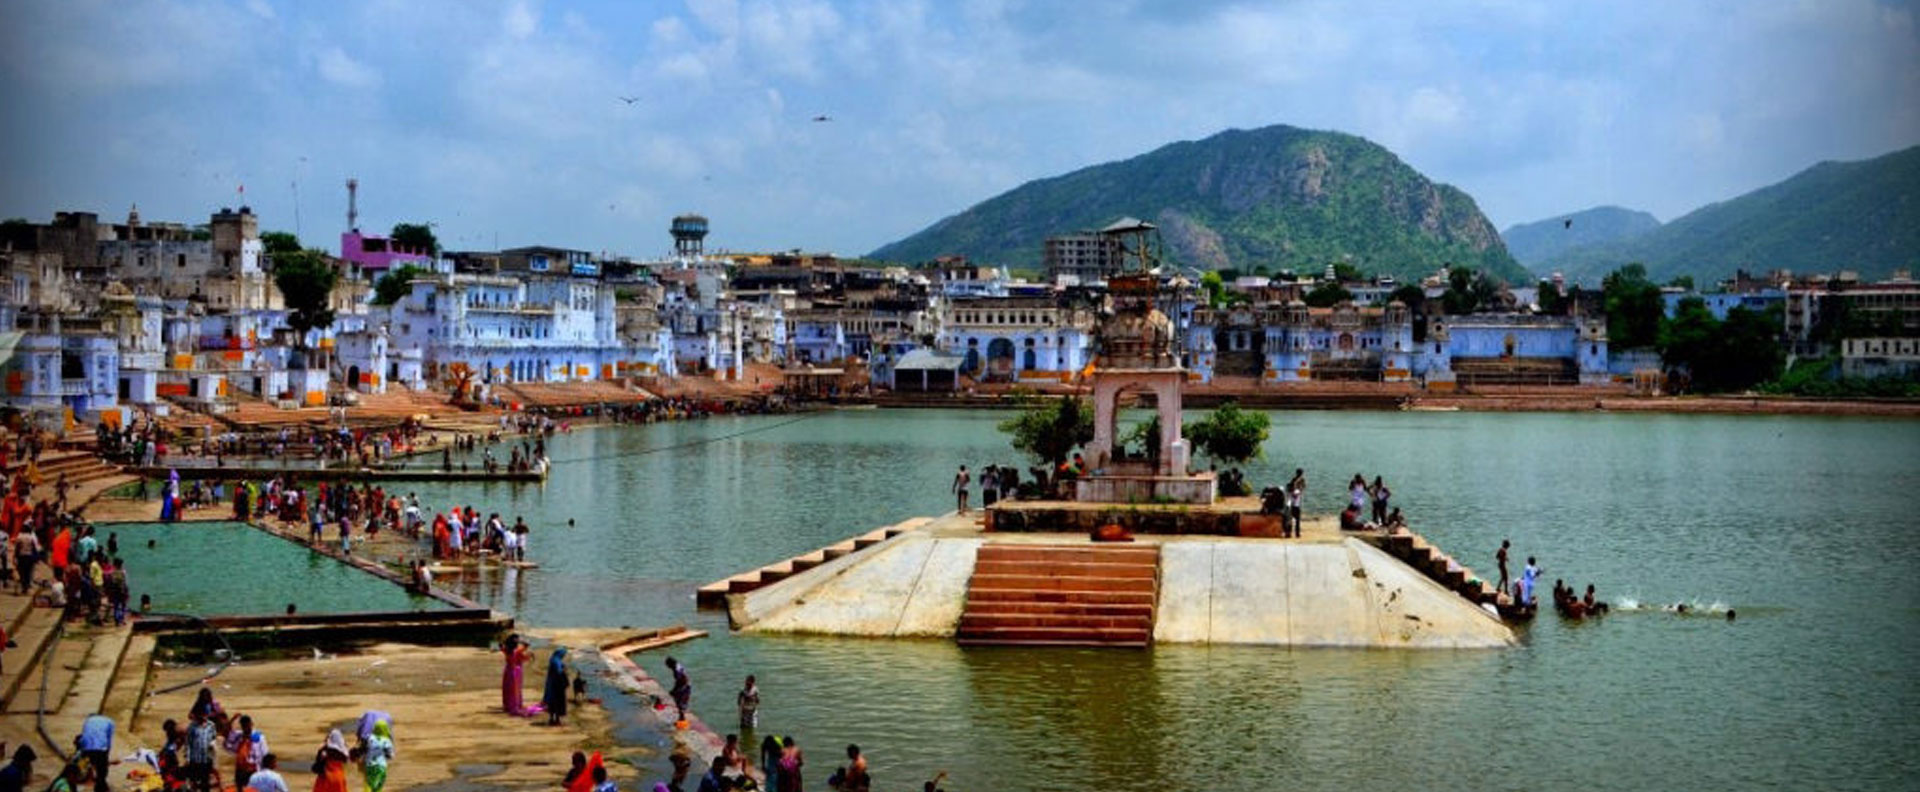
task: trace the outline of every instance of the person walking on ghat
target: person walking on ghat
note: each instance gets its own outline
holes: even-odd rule
[[[970,476],[966,466],[961,464],[952,485],[952,489],[957,499],[957,511],[963,514],[968,511],[968,503]]]

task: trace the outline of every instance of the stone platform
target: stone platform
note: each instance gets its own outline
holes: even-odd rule
[[[1371,648],[1496,648],[1514,645],[1514,635],[1496,616],[1363,539],[1341,534],[1332,518],[1308,519],[1301,539],[1237,536],[1140,534],[1130,547],[1158,547],[1157,585],[1150,587],[1151,642]],[[948,514],[864,550],[791,575],[763,588],[726,595],[732,627],[752,632],[877,637],[962,638],[964,612],[978,575],[998,573],[981,570],[984,547],[1029,547],[1055,553],[1074,546],[1095,547],[1084,532],[1053,533],[985,531],[973,515]],[[1035,596],[1026,599],[1067,602],[1085,613],[1094,605],[1124,604],[1086,598]],[[1209,519],[1239,519],[1247,513],[1215,507]],[[1106,592],[1113,587],[1070,585],[1064,580],[1055,588]]]
[[[1251,497],[1219,498],[1210,504],[1023,500],[999,502],[984,510],[986,530],[992,533],[1056,532],[1089,534],[1101,525],[1116,524],[1136,534],[1280,537],[1279,517],[1260,514],[1259,499]]]

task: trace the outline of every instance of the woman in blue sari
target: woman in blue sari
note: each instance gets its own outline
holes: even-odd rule
[[[550,658],[544,685],[542,704],[549,717],[548,721],[550,725],[559,725],[566,714],[568,703],[569,681],[568,671],[565,659],[567,647],[559,646],[554,649]]]
[[[173,522],[179,518],[177,502],[180,478],[177,470],[171,470],[168,481],[162,487],[160,519],[161,522]]]

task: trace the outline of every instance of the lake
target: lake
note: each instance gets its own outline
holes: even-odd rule
[[[1604,619],[1568,624],[1549,614],[1522,631],[1522,646],[1506,651],[1368,651],[1162,646],[1147,651],[960,648],[948,642],[728,635],[723,615],[694,610],[693,587],[905,518],[951,509],[947,485],[957,464],[1021,463],[995,425],[1010,412],[852,410],[586,430],[552,440],[553,474],[547,485],[436,485],[417,488],[429,509],[461,504],[528,518],[538,570],[468,582],[459,590],[535,626],[652,626],[684,621],[715,635],[672,650],[693,669],[696,711],[725,731],[742,676],[757,673],[763,689],[762,730],[794,735],[810,754],[809,785],[825,778],[849,741],[869,753],[880,789],[913,789],[942,769],[952,790],[1486,788],[1888,788],[1910,784],[1920,702],[1920,550],[1909,540],[1920,494],[1920,422],[1851,418],[1578,414],[1276,412],[1265,456],[1246,471],[1255,489],[1306,469],[1309,511],[1336,511],[1352,474],[1383,475],[1414,528],[1486,575],[1502,538],[1514,541],[1514,569],[1537,555],[1547,578],[1596,587],[1618,610]],[[1662,609],[1687,601],[1697,616]],[[661,656],[638,658],[658,676]]]

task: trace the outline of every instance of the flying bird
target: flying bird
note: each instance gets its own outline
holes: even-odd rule
[[[618,96],[617,99],[628,105],[634,104],[638,101],[638,97],[626,96]]]
[[[1563,220],[1563,229],[1571,229],[1572,220],[1570,218]]]
[[[812,118],[812,122],[829,122],[833,120],[830,116],[824,115],[819,115]]]

